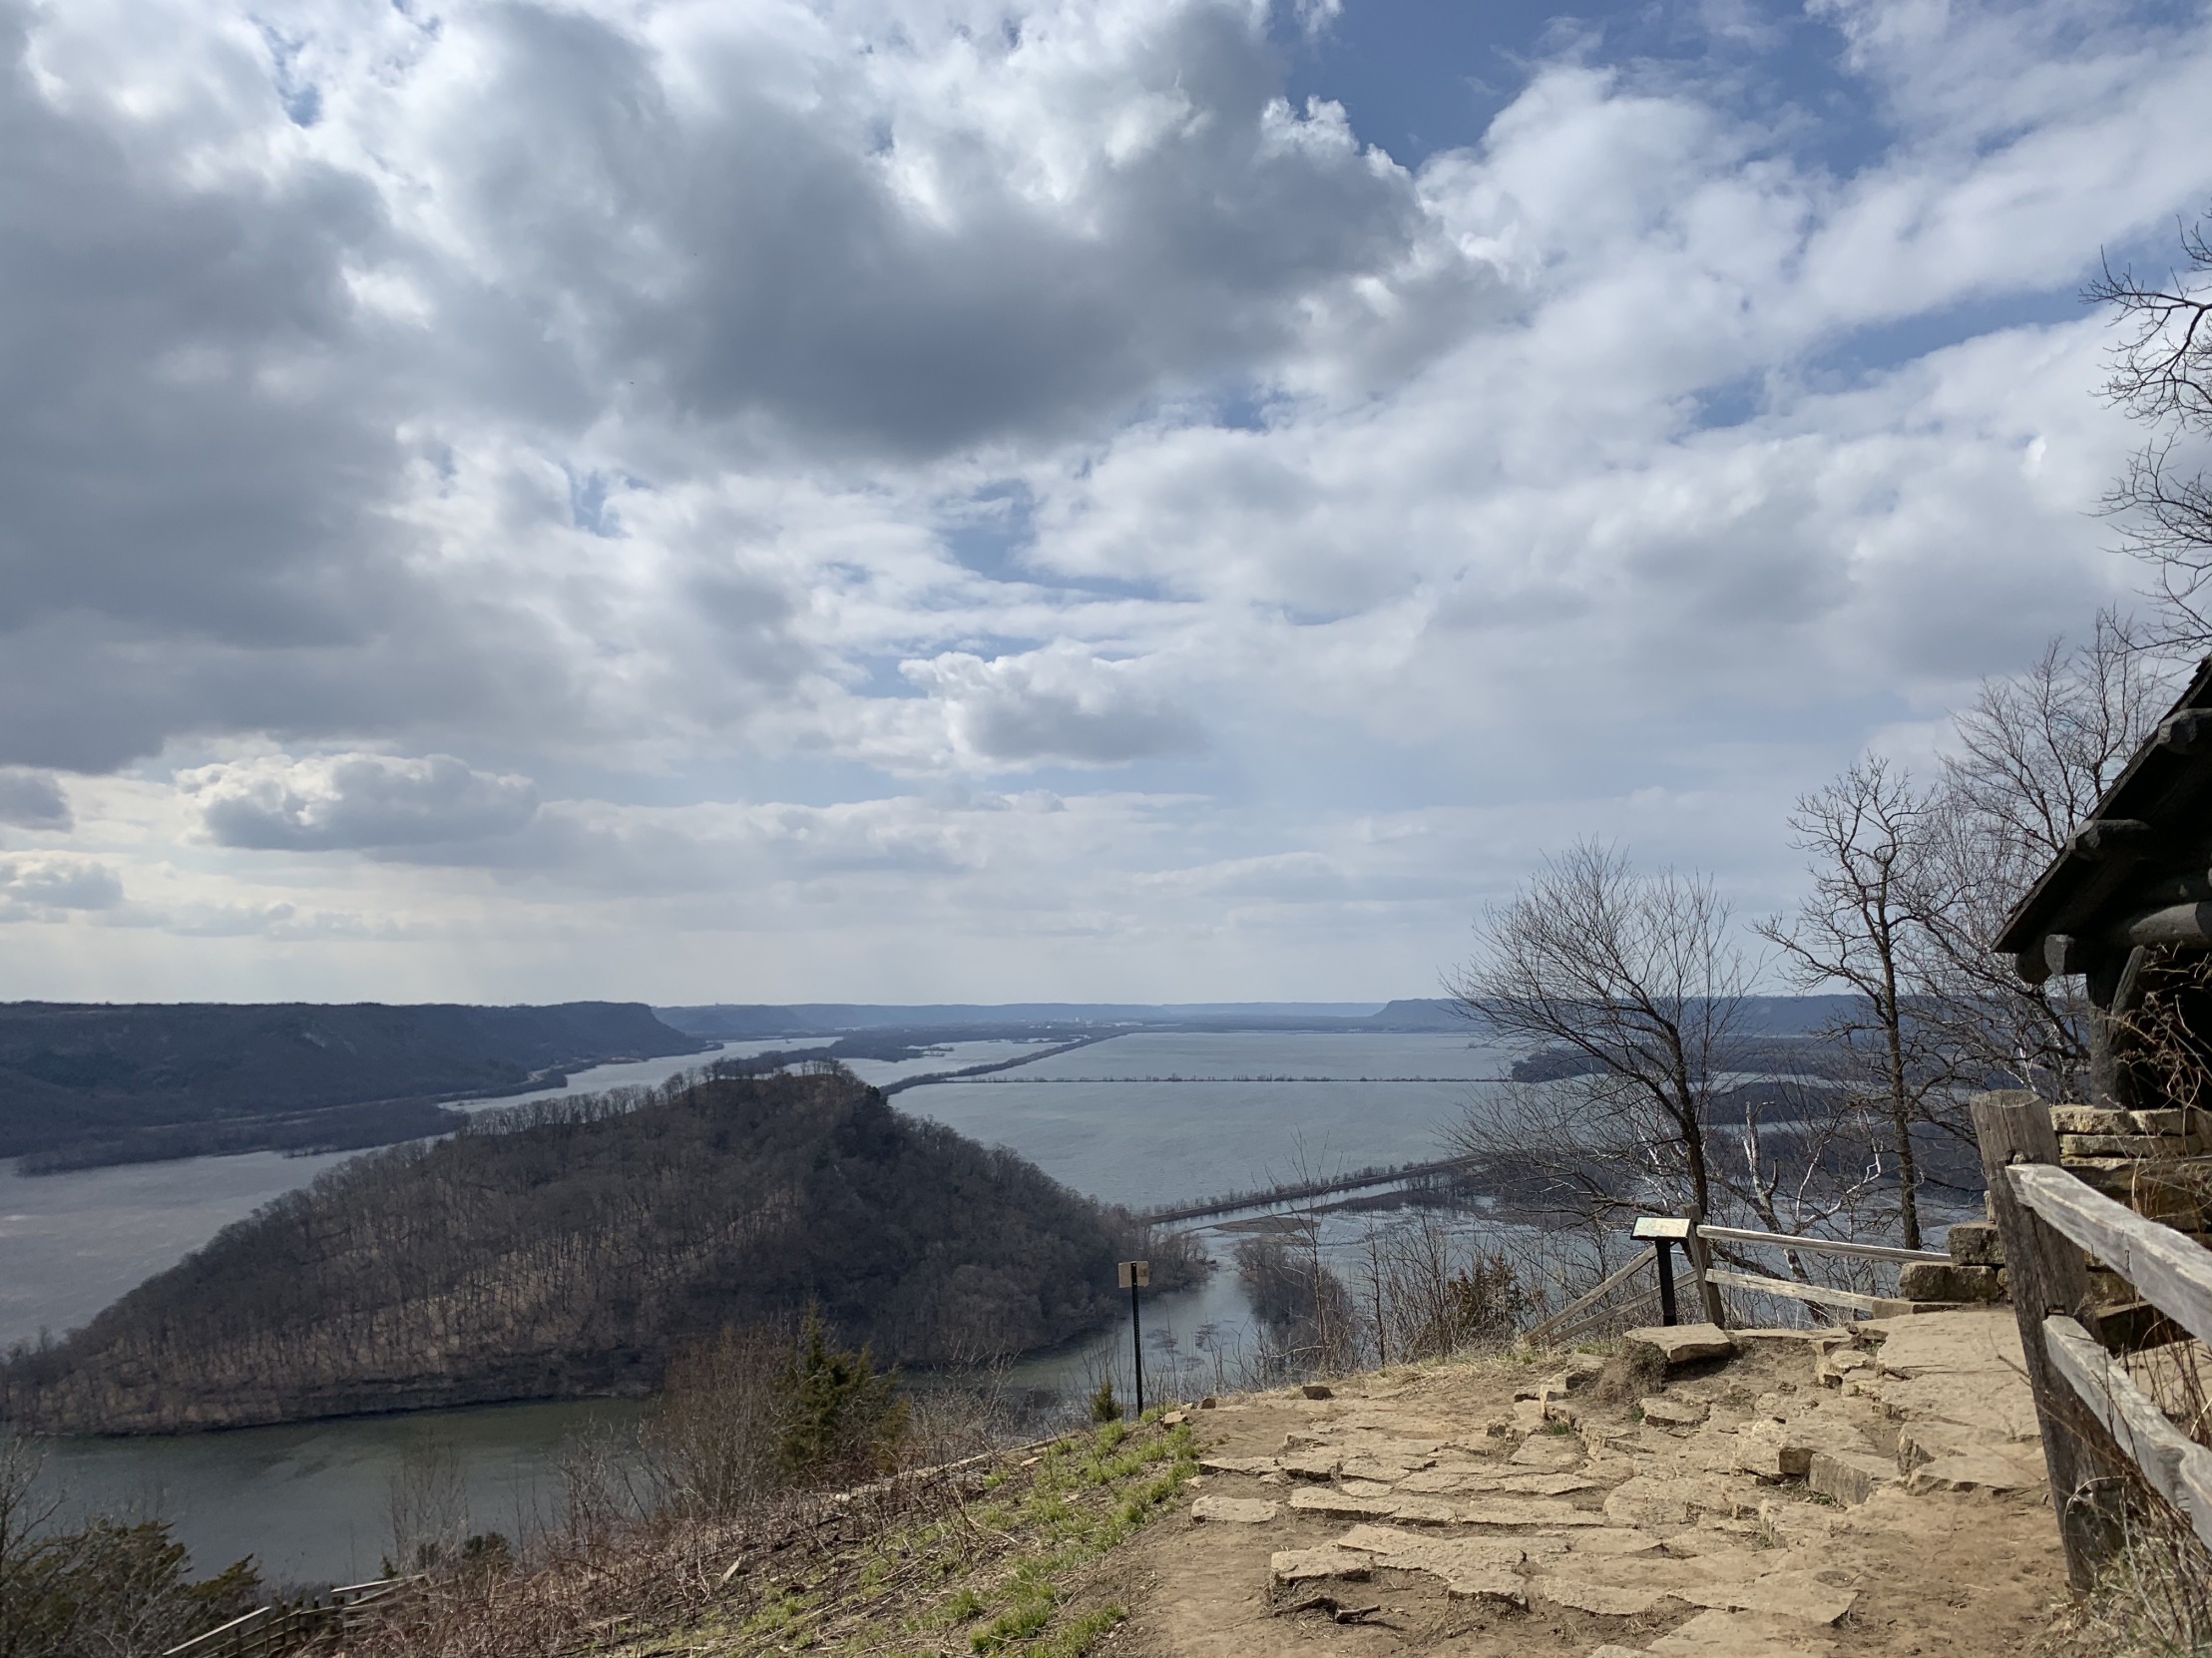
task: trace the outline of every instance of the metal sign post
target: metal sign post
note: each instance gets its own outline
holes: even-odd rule
[[[1662,1321],[1664,1326],[1674,1326],[1679,1322],[1672,1266],[1672,1245],[1679,1240],[1687,1247],[1691,1238],[1692,1223],[1688,1218],[1641,1216],[1632,1224],[1632,1238],[1653,1242]]]
[[[1131,1309],[1135,1418],[1140,1420],[1143,1412],[1143,1390],[1139,1312],[1139,1288],[1149,1286],[1149,1261],[1119,1262],[1119,1286],[1129,1289]]]

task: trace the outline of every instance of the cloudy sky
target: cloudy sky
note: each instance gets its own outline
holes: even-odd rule
[[[1364,998],[1432,994],[1477,909],[1577,833],[1715,872],[1749,914],[1792,900],[1786,806],[1870,743],[1925,759],[1961,695],[2135,587],[2094,504],[2137,434],[2096,398],[2105,330],[2075,294],[2102,251],[2159,262],[2212,192],[2212,6],[2115,0],[1710,0],[1555,8],[1523,0],[0,0],[0,996],[91,999],[882,1000]]]

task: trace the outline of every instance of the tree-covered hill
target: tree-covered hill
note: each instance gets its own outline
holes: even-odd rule
[[[706,1043],[663,1024],[641,1004],[583,1003],[543,1007],[244,1005],[88,1005],[23,1003],[0,1005],[0,1156],[26,1155],[29,1170],[255,1149],[346,1148],[447,1131],[455,1124],[436,1099],[517,1091],[585,1064],[698,1051]]]
[[[1023,1159],[898,1112],[848,1074],[828,1068],[808,1075],[717,1076],[667,1088],[635,1110],[618,1100],[517,1108],[439,1142],[395,1147],[348,1162],[228,1229],[185,1262],[139,1287],[61,1344],[0,1365],[0,1414],[20,1427],[69,1432],[167,1432],[470,1403],[650,1392],[673,1347],[731,1324],[788,1317],[812,1299],[845,1340],[872,1342],[880,1359],[934,1364],[1020,1351],[1062,1340],[1108,1319],[1117,1305],[1114,1264],[1140,1243],[1130,1218],[1060,1186]]]

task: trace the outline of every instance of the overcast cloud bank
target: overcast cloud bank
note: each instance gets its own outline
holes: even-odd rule
[[[2100,401],[2102,325],[2071,297],[2103,250],[2162,258],[2176,217],[2212,203],[2212,19],[2204,5],[1852,4],[1736,9],[1671,58],[1625,51],[1605,18],[1552,35],[1477,145],[1394,159],[1345,107],[1288,93],[1331,78],[1331,18],[1220,0],[1106,0],[1090,5],[281,3],[0,2],[0,357],[12,365],[0,454],[0,995],[700,1000],[1344,997],[1427,993],[1479,904],[1577,832],[1712,869],[1750,910],[1791,899],[1786,803],[1870,742],[1918,758],[1975,677],[2015,667],[2135,583],[2094,508],[2135,434]],[[1821,89],[1780,40],[1819,41]]]

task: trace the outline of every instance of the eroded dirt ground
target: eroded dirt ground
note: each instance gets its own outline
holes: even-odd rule
[[[1206,1447],[1206,1469],[1181,1517],[1151,1528],[1118,1566],[1130,1617],[1109,1650],[1142,1658],[1225,1658],[1308,1651],[1364,1658],[1427,1652],[1526,1658],[1851,1658],[1855,1655],[2016,1655],[2036,1645],[2064,1597],[2063,1570],[2009,1309],[1862,1324],[1858,1335],[1741,1337],[1734,1357],[1681,1364],[1662,1383],[1585,1360],[1530,1366],[1508,1359],[1377,1372],[1316,1401],[1296,1390],[1239,1398],[1190,1416]]]

